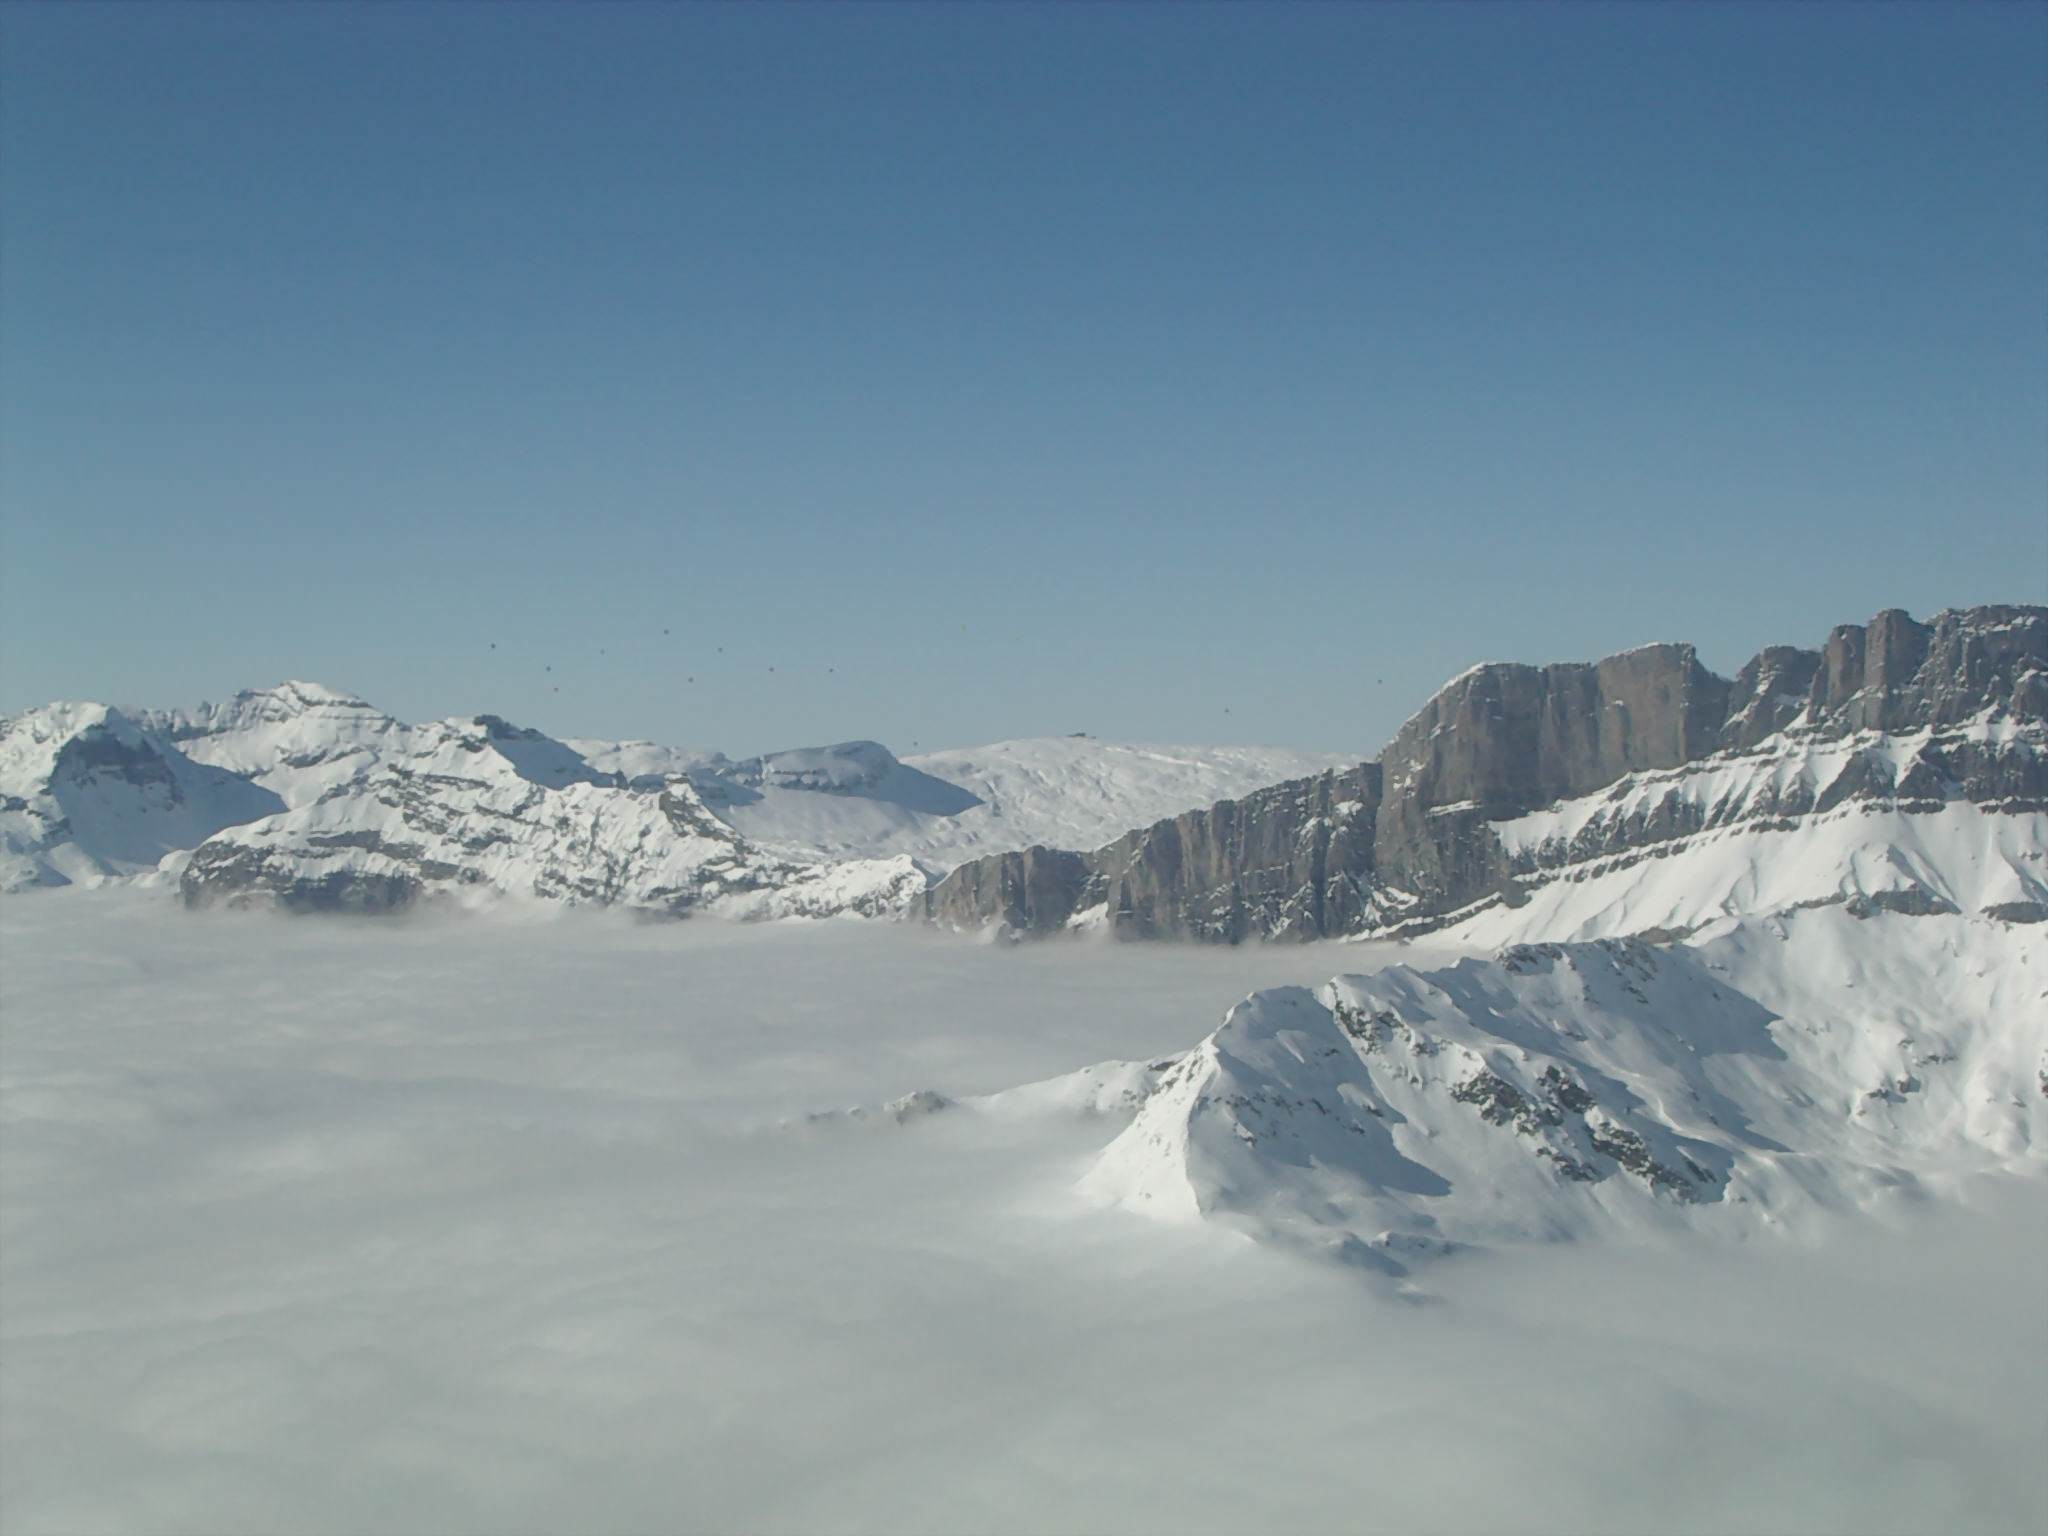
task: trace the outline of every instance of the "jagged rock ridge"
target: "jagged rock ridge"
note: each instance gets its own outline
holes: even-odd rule
[[[1930,858],[1920,872],[1840,871],[1799,855],[1813,893],[1958,905],[1946,863],[1992,861],[1986,900],[2014,918],[2048,914],[2048,873],[2039,868],[2048,798],[2048,607],[1989,607],[1945,612],[1925,625],[1896,610],[1834,630],[1820,650],[1768,647],[1729,680],[1714,675],[1687,645],[1654,645],[1586,665],[1483,664],[1454,679],[1400,730],[1377,762],[1277,786],[1146,827],[1095,851],[1032,849],[958,867],[925,898],[926,917],[945,926],[1037,934],[1101,925],[1118,935],[1221,941],[1411,932],[1526,902],[1546,886],[1615,874],[1625,860],[1689,853],[1701,839],[1739,831],[1812,833],[1829,859],[1851,859],[1891,836],[1830,835],[1826,820],[1862,812],[1921,818],[1964,807],[2025,822],[2016,829],[1957,820],[1955,859]],[[1684,924],[1715,913],[1670,913]]]

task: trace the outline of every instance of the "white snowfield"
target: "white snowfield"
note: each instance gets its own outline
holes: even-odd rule
[[[412,751],[413,729],[357,697],[315,683],[288,681],[273,688],[244,691],[224,703],[203,705],[192,711],[137,711],[135,718],[192,760],[228,770],[272,791],[290,808],[308,804],[334,789],[363,777],[386,758]]]
[[[1069,737],[1017,741],[899,760],[878,743],[858,742],[737,760],[717,752],[639,742],[558,741],[484,717],[409,725],[344,692],[297,680],[190,711],[120,711],[96,704],[54,704],[0,721],[0,890],[153,875],[163,859],[245,825],[250,845],[279,851],[295,829],[327,839],[354,834],[447,854],[436,836],[398,835],[387,801],[391,772],[461,778],[481,760],[464,742],[509,764],[482,771],[498,787],[475,804],[442,808],[457,844],[483,837],[478,817],[500,816],[539,789],[564,796],[539,814],[552,831],[523,857],[493,838],[491,853],[459,860],[469,896],[617,891],[624,901],[670,885],[689,884],[687,839],[668,847],[658,808],[663,792],[695,799],[749,844],[755,861],[835,867],[788,878],[811,893],[786,903],[725,903],[720,911],[811,911],[836,898],[861,912],[885,886],[903,900],[962,859],[1039,844],[1091,845],[1139,825],[1337,764],[1342,758],[1277,748],[1136,746]],[[331,846],[312,861],[337,874],[347,863]],[[383,870],[368,853],[356,865]]]
[[[1252,994],[1187,1054],[1100,1066],[958,1104],[990,1119],[1109,1117],[1123,1127],[1092,1162],[1079,1186],[1092,1200],[1166,1223],[1216,1222],[1257,1239],[1330,1254],[1394,1276],[1459,1248],[1693,1227],[1735,1232],[1817,1211],[1855,1211],[1910,1189],[1940,1189],[1979,1173],[2048,1174],[2048,927],[1950,915],[1853,914],[1836,906],[1720,924],[1693,943],[1658,945],[1632,939],[1520,946],[1434,965],[1407,964]],[[954,1104],[929,1090],[886,1105],[887,1118],[906,1122]],[[1408,947],[1383,945],[1375,958],[1391,961]]]
[[[685,779],[645,792],[621,789],[561,742],[494,723],[447,721],[413,729],[408,754],[373,773],[360,785],[214,839],[191,856],[194,863],[233,858],[254,872],[259,890],[281,892],[342,888],[360,894],[346,904],[377,907],[379,890],[405,893],[424,877],[438,897],[478,903],[521,898],[742,918],[880,915],[899,909],[924,888],[924,876],[908,858],[820,863],[796,862],[767,854],[712,815]]]
[[[1268,747],[1199,747],[1108,743],[1089,738],[1034,738],[920,755],[905,760],[906,765],[974,794],[984,807],[953,818],[925,852],[907,849],[943,868],[984,854],[1037,845],[1088,850],[1108,843],[1132,830],[1276,783],[1355,765],[1362,756],[1311,753]]]
[[[1560,1237],[1679,1223],[1777,1220],[1806,1203],[1851,1209],[1902,1183],[2041,1164],[2048,1141],[2048,948],[2040,931],[1952,918],[1856,918],[1831,909],[1740,926],[1693,949],[1619,941],[1521,948],[1427,972],[1403,967],[1248,999],[1177,1068],[1090,1172],[1087,1187],[1105,1198],[1168,1220],[1204,1216],[1398,1265],[1403,1255],[1457,1245]]]
[[[1442,931],[1447,940],[1488,947],[1534,940],[1575,940],[1648,933],[1684,933],[1729,918],[1828,904],[1917,907],[1970,914],[1995,913],[2007,907],[2048,905],[2048,816],[2038,811],[2002,813],[1964,801],[1946,802],[1939,811],[1906,812],[1879,802],[1851,801],[1783,827],[1754,823],[1715,829],[1641,850],[1588,861],[1536,886],[1522,906],[1490,906]],[[1560,814],[1550,812],[1501,826],[1514,827]]]
[[[111,876],[152,870],[168,853],[193,847],[226,828],[266,816],[284,808],[278,795],[233,773],[193,761],[119,711],[89,704],[58,704],[0,720],[0,891],[43,885],[93,884]]]
[[[1114,743],[1086,737],[1029,738],[897,758],[876,742],[856,742],[742,760],[646,743],[568,742],[594,766],[641,782],[686,773],[720,819],[755,841],[795,859],[854,859],[908,855],[936,876],[971,858],[1030,847],[1091,848],[1113,840],[1129,830],[1270,785],[1352,764],[1358,757],[1263,747],[1201,747]]]
[[[1879,762],[1887,780],[1896,782],[1943,743],[1965,741],[2048,755],[2048,731],[2040,723],[1984,718],[1959,727],[1892,735],[1864,731],[1839,739],[1807,739],[1787,732],[1746,753],[1723,754],[1673,770],[1630,775],[1604,790],[1491,826],[1521,872],[1525,900],[1517,906],[1492,905],[1449,929],[1463,942],[1485,945],[1693,930],[1722,919],[1828,903],[1996,915],[2025,907],[2048,913],[2048,815],[2027,805],[1953,798],[1917,803],[1908,796],[1845,799],[1827,810],[1809,807],[1858,758]],[[1685,820],[1700,830],[1631,849],[1629,831],[1660,818]]]

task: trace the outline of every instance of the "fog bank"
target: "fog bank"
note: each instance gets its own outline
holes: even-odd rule
[[[1005,1530],[2029,1530],[2048,1493],[2043,1283],[2048,1207],[2039,1182],[2004,1181],[1743,1241],[1556,1247],[1477,1255],[1428,1268],[1419,1301],[1344,1269],[1258,1248],[1223,1230],[1175,1230],[1083,1207],[1071,1183],[1115,1121],[992,1122],[959,1113],[899,1126],[781,1122],[922,1087],[978,1093],[1110,1058],[1183,1049],[1248,990],[1371,964],[1358,946],[1228,951],[1055,945],[1003,950],[857,923],[741,930],[578,917],[540,923],[303,921],[189,914],[140,895],[57,893],[0,901],[0,1514],[8,1531]]]

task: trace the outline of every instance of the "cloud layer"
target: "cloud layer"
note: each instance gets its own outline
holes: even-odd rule
[[[808,1111],[889,1098],[912,1086],[978,1093],[1104,1059],[1181,1049],[1251,987],[1320,980],[1367,958],[1360,949],[1209,952],[1055,946],[1003,951],[863,925],[741,930],[571,919],[537,924],[299,922],[185,915],[141,896],[56,894],[0,903],[0,1347],[0,1518],[10,1531],[1486,1529],[2023,1529],[2048,1492],[2036,1361],[2048,1340],[2038,1301],[2048,1224],[2038,1185],[1976,1184],[1964,1199],[1735,1243],[1537,1249],[1438,1267],[1421,1302],[1213,1229],[1171,1230],[1083,1206],[1072,1181],[1115,1123],[936,1116],[910,1125],[783,1125]]]

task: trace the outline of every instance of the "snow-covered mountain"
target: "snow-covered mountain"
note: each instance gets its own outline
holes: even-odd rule
[[[2048,918],[2048,607],[1989,607],[1943,613],[1926,625],[1896,611],[1834,630],[1821,650],[1769,647],[1729,680],[1708,672],[1688,645],[1654,645],[1594,663],[1536,667],[1489,662],[1454,679],[1402,728],[1377,761],[1268,788],[1139,829],[1089,852],[1039,848],[960,865],[926,899],[928,917],[944,926],[1032,934],[1101,926],[1121,936],[1217,940],[1393,935],[1467,924],[1487,942],[1687,929],[1727,916],[1827,900]]]
[[[267,902],[294,909],[376,911],[406,907],[427,898],[516,897],[621,906],[679,916],[696,911],[735,917],[891,913],[923,889],[925,878],[909,858],[832,863],[794,861],[769,854],[717,819],[684,777],[639,791],[594,768],[566,744],[486,716],[419,727],[409,733],[408,751],[308,805],[223,832],[200,845],[182,871],[181,888],[189,904]]]
[[[837,880],[768,871],[842,865],[849,911],[906,903],[943,927],[1207,940],[1400,935],[1451,927],[1484,944],[1688,931],[1719,919],[1816,902],[2048,918],[2048,607],[1990,607],[1943,613],[1924,625],[1897,611],[1836,629],[1819,650],[1768,647],[1731,680],[1713,675],[1687,645],[1649,646],[1590,664],[1476,666],[1441,689],[1375,760],[1337,769],[1328,758],[1284,751],[1133,746],[1062,737],[900,759],[876,742],[854,742],[745,759],[642,742],[559,741],[486,715],[413,727],[334,689],[293,682],[185,713],[54,706],[8,720],[0,775],[9,886],[135,873],[170,852],[216,842],[184,872],[190,900],[273,898],[377,908],[430,890],[501,891],[685,910],[773,887],[840,889]],[[675,861],[702,857],[701,881]]]
[[[685,773],[717,815],[746,836],[792,857],[845,859],[907,855],[939,875],[970,857],[1039,845],[1108,840],[1131,827],[1339,764],[1342,757],[1277,748],[1207,747],[1111,743],[1083,737],[1022,739],[898,759],[877,742],[855,742],[734,761],[717,754],[670,752],[643,744],[573,743],[592,763],[646,784],[662,774]]]
[[[1709,673],[1686,646],[1656,646],[1589,665],[1531,668],[1489,663],[1453,679],[1373,763],[1272,787],[1138,830],[1089,853],[1039,847],[961,865],[926,898],[927,915],[947,926],[1227,941],[1258,937],[1399,940],[1361,946],[1358,973],[1250,996],[1185,1056],[1103,1065],[965,1104],[973,1113],[1097,1113],[1119,1126],[1081,1182],[1093,1199],[1166,1221],[1220,1221],[1253,1237],[1323,1250],[1389,1273],[1462,1246],[1679,1226],[1772,1224],[1987,1170],[2048,1172],[2048,608],[1989,608],[1839,627],[1819,651],[1771,647],[1730,681]],[[903,1122],[953,1105],[928,1091],[887,1107]]]
[[[1251,995],[1184,1056],[1114,1063],[958,1104],[925,1090],[883,1106],[882,1120],[904,1122],[956,1106],[983,1115],[1102,1115],[1121,1127],[1080,1179],[1089,1197],[1160,1221],[1219,1221],[1253,1237],[1335,1254],[1392,1274],[1455,1248],[1696,1225],[1727,1229],[1792,1222],[1803,1209],[1855,1209],[1890,1193],[1989,1171],[2048,1173],[2048,924],[1828,906],[1722,923],[1684,943],[1630,939],[1520,946],[1439,964],[1404,963]]]
[[[1336,978],[1320,989],[1255,993],[1170,1071],[1085,1177],[1099,1197],[1163,1220],[1220,1219],[1262,1236],[1329,1246],[1378,1263],[1461,1244],[1560,1237],[1630,1226],[1782,1220],[1807,1204],[1848,1209],[1903,1184],[2048,1162],[2048,930],[1993,920],[1894,914],[1862,919],[1836,907],[1735,924],[1695,945],[1654,946],[1636,940],[1512,947],[1492,958]]]
[[[55,704],[0,720],[0,890],[100,881],[150,870],[169,852],[195,846],[225,828],[273,814],[285,804],[273,790],[224,769],[195,761],[124,713],[98,704]]]
[[[317,684],[289,680],[273,688],[243,691],[224,703],[203,705],[194,710],[135,711],[137,723],[193,760],[227,770],[273,792],[290,808],[308,804],[334,789],[362,779],[391,754],[407,751],[411,728],[360,699]]]
[[[1075,738],[1014,742],[900,761],[879,743],[859,742],[745,758],[643,742],[559,741],[488,715],[410,726],[350,694],[296,680],[188,711],[114,711],[98,705],[52,705],[0,723],[0,888],[148,874],[168,855],[215,842],[183,867],[183,887],[192,901],[275,899],[294,905],[379,909],[430,892],[505,892],[582,901],[613,901],[669,912],[883,911],[903,905],[959,858],[1086,831],[1093,836],[1323,765],[1329,759],[1282,749],[1139,747]]]
[[[1911,1178],[1995,1168],[2048,1153],[2048,938],[2038,929],[1952,918],[1863,920],[1828,909],[1739,926],[1694,948],[1618,941],[1520,947],[1430,971],[1403,967],[1250,998],[1173,1070],[1091,1171],[1087,1186],[1115,1202],[1165,1218],[1224,1217],[1268,1234],[1355,1243],[1396,1254],[1422,1245],[1570,1235],[1610,1225],[1685,1222],[1701,1207],[1733,1205],[1766,1220],[1811,1201],[1842,1208]]]

